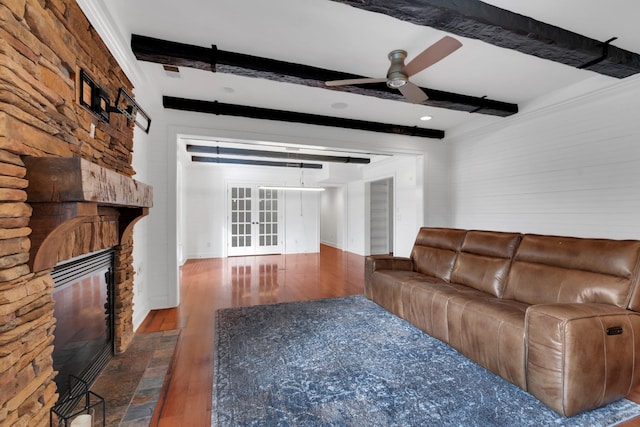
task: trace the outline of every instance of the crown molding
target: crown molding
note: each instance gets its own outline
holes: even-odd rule
[[[147,80],[130,48],[130,44],[126,37],[121,34],[113,18],[105,5],[104,0],[76,0],[76,2],[91,24],[100,36],[107,47],[131,82],[135,87],[143,84]]]
[[[504,118],[500,122],[491,124],[478,128],[453,130],[449,131],[447,136],[444,142],[451,144],[471,137],[473,138],[482,137],[499,131],[513,125],[546,116],[552,115],[569,108],[580,107],[592,102],[596,102],[606,97],[617,96],[634,91],[640,90],[640,74],[637,74],[614,82],[613,84],[597,88],[591,91],[561,100],[526,111],[526,110],[512,116]]]

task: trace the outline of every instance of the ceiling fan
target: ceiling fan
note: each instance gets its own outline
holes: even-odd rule
[[[437,42],[428,47],[407,64],[403,64],[408,52],[401,50],[394,50],[387,55],[391,63],[386,78],[367,78],[338,80],[325,82],[326,86],[339,86],[385,82],[389,88],[398,89],[407,100],[413,103],[421,103],[428,99],[428,97],[421,88],[409,81],[409,77],[414,75],[443,59],[462,46],[461,42],[449,36],[445,36]]]

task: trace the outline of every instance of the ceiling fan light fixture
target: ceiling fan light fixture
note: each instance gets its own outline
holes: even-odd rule
[[[387,81],[386,83],[389,88],[396,89],[400,88],[404,86],[408,83],[407,77],[401,74],[402,75],[394,76],[390,76]]]
[[[422,88],[411,82],[409,78],[443,59],[462,46],[459,41],[449,36],[445,36],[437,42],[428,47],[415,57],[406,65],[404,63],[408,53],[400,48],[392,51],[388,54],[388,58],[391,63],[386,75],[386,79],[372,78],[359,78],[329,81],[324,83],[328,86],[338,86],[355,85],[377,83],[385,83],[391,89],[399,90],[403,97],[408,101],[415,104],[422,104],[429,99],[427,95]]]
[[[396,89],[403,87],[408,83],[408,77],[403,71],[405,67],[404,61],[407,55],[406,51],[398,49],[389,53],[388,57],[391,63],[387,73],[387,79],[386,83],[389,88]]]

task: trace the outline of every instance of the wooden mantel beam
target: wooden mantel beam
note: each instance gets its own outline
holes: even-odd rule
[[[105,168],[81,158],[53,157],[26,157],[24,161],[27,171],[27,178],[29,182],[27,193],[28,203],[48,202],[89,202],[104,206],[135,208],[144,207],[153,207],[153,194],[152,187],[127,176]]]
[[[101,207],[119,211],[119,237],[121,243],[131,234],[133,226],[137,221],[148,214],[153,202],[152,187],[126,176],[79,158],[49,157],[24,157],[23,161],[27,170],[26,179],[30,182],[27,191],[27,201],[33,209],[30,225],[32,229],[29,267],[35,272],[51,269],[56,265],[58,251],[70,232],[82,223],[94,221],[98,217]]]

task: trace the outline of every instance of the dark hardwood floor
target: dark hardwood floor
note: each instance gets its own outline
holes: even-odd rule
[[[222,308],[316,299],[358,294],[363,292],[364,258],[353,254],[322,245],[319,254],[301,254],[189,260],[181,269],[181,305],[177,308],[151,312],[137,332],[142,333],[182,329],[172,364],[150,426],[210,426],[213,370],[213,348],[214,314],[217,309]],[[640,417],[620,425],[626,427],[640,427]],[[640,403],[640,389],[630,397]]]
[[[144,333],[176,329],[182,329],[172,365],[150,426],[210,426],[213,370],[213,350],[214,314],[217,309],[222,308],[305,300],[360,294],[363,290],[364,257],[322,245],[320,253],[310,254],[280,255],[188,260],[181,269],[181,305],[177,308],[151,312],[137,332]]]

